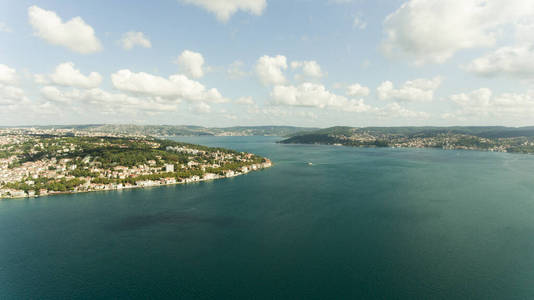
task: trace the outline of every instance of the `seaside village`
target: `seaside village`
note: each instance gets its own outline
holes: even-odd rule
[[[182,163],[170,163],[160,160],[149,160],[143,163],[132,166],[117,165],[106,168],[91,156],[77,157],[68,154],[76,153],[80,145],[64,143],[54,152],[58,155],[37,160],[18,163],[20,155],[11,155],[10,151],[18,149],[17,145],[28,144],[28,141],[36,141],[35,148],[43,147],[42,141],[26,134],[15,134],[0,131],[0,149],[4,150],[4,155],[0,156],[0,198],[12,198],[33,197],[54,194],[83,192],[105,190],[117,190],[130,188],[155,186],[203,181],[236,176],[271,166],[270,160],[264,158],[260,160],[254,154],[239,152],[227,152],[219,150],[201,150],[183,146],[167,146],[166,151],[174,153],[186,154],[189,161]],[[145,141],[154,144],[153,148],[158,147],[157,143]]]

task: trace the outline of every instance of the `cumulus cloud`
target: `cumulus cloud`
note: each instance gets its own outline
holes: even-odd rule
[[[385,38],[383,42],[383,48],[387,55],[393,55],[398,52],[410,55],[414,58],[415,62],[420,64],[429,62],[438,63],[443,63],[459,50],[480,47],[487,47],[495,44],[498,31],[502,25],[514,23],[521,18],[527,16],[532,16],[534,12],[534,6],[529,1],[519,0],[494,0],[490,1],[478,0],[409,0],[384,20],[384,28]]]
[[[365,29],[367,26],[367,22],[363,21],[361,17],[357,16],[355,16],[353,22],[353,27],[361,30]]]
[[[524,44],[526,45],[534,43],[534,19],[528,19],[523,21],[515,24],[515,39],[517,44]]]
[[[176,103],[171,103],[162,100],[156,97],[137,97],[121,93],[111,93],[98,88],[88,89],[78,89],[74,88],[68,89],[63,89],[53,86],[45,86],[40,91],[41,96],[45,99],[50,101],[48,105],[50,106],[54,104],[59,105],[68,105],[74,108],[76,104],[81,105],[87,109],[92,109],[96,110],[100,113],[110,114],[121,113],[125,111],[132,112],[162,112],[175,111],[177,108]]]
[[[215,14],[218,20],[224,22],[228,21],[233,14],[240,10],[246,12],[248,12],[254,15],[261,15],[263,11],[267,5],[266,0],[180,0],[184,3],[192,4],[201,7],[214,14]]]
[[[196,103],[191,107],[194,112],[199,113],[206,114],[211,112],[211,107],[209,104],[202,102],[198,102],[200,103]]]
[[[298,75],[297,74],[297,79],[299,79],[303,76],[309,78],[320,78],[324,75],[319,64],[315,61],[294,61],[292,62],[291,63],[291,68],[294,69],[301,69],[302,71],[302,76]]]
[[[173,111],[177,111],[176,103],[169,103],[157,97],[144,98],[136,97],[122,93],[111,93],[97,88],[89,90],[83,91],[82,92],[81,100],[85,101],[99,108],[102,107],[106,110],[120,113],[124,110],[137,111],[162,112]]]
[[[9,84],[14,84],[16,81],[16,70],[6,65],[2,64],[0,64],[0,83]]]
[[[248,105],[254,105],[255,103],[252,98],[252,97],[248,96],[250,97],[241,97],[236,100],[235,99],[235,103],[239,104]]]
[[[19,104],[28,100],[25,95],[25,92],[20,88],[16,86],[8,85],[0,83],[0,105],[14,105]]]
[[[132,31],[125,33],[119,41],[124,50],[131,50],[133,47],[138,46],[146,48],[151,48],[152,46],[150,40],[145,36],[143,32],[136,32]]]
[[[209,89],[197,81],[192,80],[181,74],[172,75],[168,78],[161,77],[143,72],[135,73],[127,69],[123,69],[111,75],[113,86],[119,90],[132,93],[161,97],[168,99],[181,99],[190,101],[211,102],[224,102],[228,101],[215,88]]]
[[[42,88],[41,87],[40,93],[45,99],[57,102],[68,104],[70,104],[73,99],[78,99],[82,96],[78,90],[74,90],[69,92],[64,92],[54,86],[46,86]]]
[[[204,64],[204,59],[202,54],[188,50],[184,50],[177,59],[176,62],[179,65],[180,69],[188,75],[194,78],[201,78],[204,74],[203,66]]]
[[[449,118],[467,119],[477,117],[486,118],[486,120],[507,120],[515,123],[519,120],[524,119],[530,120],[534,112],[534,95],[532,92],[524,93],[503,93],[496,96],[489,88],[481,88],[470,92],[452,95],[449,99],[459,107],[457,111],[445,115]]]
[[[272,57],[266,55],[259,58],[256,65],[256,73],[259,79],[264,85],[277,84],[282,84],[286,82],[286,79],[283,73],[283,70],[286,70],[288,66],[287,64],[287,60],[285,56],[279,55]]]
[[[399,118],[420,119],[427,119],[431,116],[427,112],[423,112],[415,111],[408,109],[395,102],[394,103],[390,103],[384,107],[377,110],[377,114],[382,117],[393,118]]]
[[[29,101],[25,94],[24,90],[17,86],[17,73],[15,69],[3,64],[0,64],[0,105],[15,105],[23,103]]]
[[[100,41],[96,38],[95,33],[92,27],[85,23],[81,17],[75,17],[65,23],[54,11],[45,10],[35,5],[28,8],[29,22],[33,28],[34,34],[52,44],[66,47],[73,51],[84,54],[97,52],[102,49]]]
[[[356,97],[364,97],[369,95],[370,93],[370,89],[357,83],[350,85],[347,88],[346,94],[349,96]]]
[[[477,75],[490,77],[507,76],[525,79],[530,78],[534,75],[534,23],[523,22],[515,25],[515,44],[510,46],[503,46],[496,49],[491,52],[484,55],[473,60],[467,65],[462,68]]]
[[[70,62],[66,62],[58,65],[53,73],[49,75],[36,75],[34,76],[37,83],[44,84],[53,84],[57,85],[74,87],[85,88],[94,88],[100,85],[102,78],[100,74],[96,72],[91,72],[88,76],[84,75],[77,69],[75,67],[74,63]]]
[[[243,70],[244,64],[244,62],[239,60],[237,60],[232,63],[232,65],[231,63],[227,70],[227,73],[230,79],[238,79],[247,76],[247,72]]]
[[[492,76],[509,75],[514,77],[523,78],[533,77],[534,73],[534,45],[527,45],[523,46],[502,47],[489,54],[487,54],[474,60],[465,67],[466,70],[475,74],[485,76]]]
[[[441,77],[436,77],[432,79],[424,79],[424,78],[406,81],[400,88],[396,89],[391,81],[385,81],[377,88],[378,98],[382,100],[391,100],[412,102],[413,101],[429,101],[433,100],[434,92],[441,84]]]
[[[365,104],[363,100],[348,99],[346,97],[334,94],[328,91],[323,85],[319,84],[306,82],[296,86],[288,85],[290,86],[278,85],[273,88],[271,95],[274,104],[292,106],[326,108],[331,108],[353,112],[363,112],[368,111],[372,108]]]

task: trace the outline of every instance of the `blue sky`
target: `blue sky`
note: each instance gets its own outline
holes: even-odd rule
[[[253,125],[354,126],[461,125],[533,125],[534,97],[532,82],[534,70],[534,2],[515,0],[398,0],[306,0],[285,1],[265,0],[166,0],[159,1],[2,1],[0,8],[0,125],[108,123],[163,124],[191,124],[209,126]]]

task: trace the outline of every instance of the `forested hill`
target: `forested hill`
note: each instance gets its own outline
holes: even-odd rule
[[[378,147],[415,147],[422,148],[427,147],[449,149],[485,150],[492,151],[534,153],[534,127],[505,127],[497,126],[463,127],[458,126],[454,127],[366,127],[362,128],[348,127],[334,127],[298,133],[287,139],[281,141],[281,143],[320,144]]]

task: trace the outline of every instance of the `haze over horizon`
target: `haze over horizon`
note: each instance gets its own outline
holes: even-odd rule
[[[375,1],[351,0],[292,1],[260,0],[172,0],[149,3],[139,1],[67,2],[52,0],[35,1],[5,1],[0,4],[0,79],[0,126],[86,124],[193,125],[213,127],[276,125],[316,127],[345,126],[421,126],[487,125],[522,126],[533,125],[534,101],[534,3],[520,0],[409,0]]]

